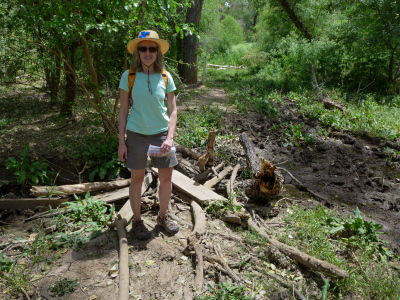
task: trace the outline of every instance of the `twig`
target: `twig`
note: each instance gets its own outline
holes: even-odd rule
[[[363,80],[361,80],[358,87],[356,94],[356,95],[361,91],[365,89],[370,85],[373,83],[374,83],[375,80],[374,80],[366,85],[365,87],[360,89],[360,88],[362,81]]]
[[[209,255],[205,254],[203,254],[203,258],[208,261],[212,263],[216,262],[223,267],[224,271],[227,273],[230,278],[236,282],[244,282],[244,281],[239,275],[234,272],[222,258]]]
[[[311,66],[311,70],[313,78],[315,85],[315,86],[319,92],[320,90],[320,88],[318,84],[315,72],[315,69],[313,64],[309,59],[308,62],[309,62]]]
[[[293,287],[295,286],[291,286],[285,282],[281,280],[275,276],[271,274],[270,274],[260,267],[259,266],[255,266],[259,271],[268,276],[279,283],[280,284],[284,287],[289,289],[293,289],[294,292],[298,298],[298,299],[303,300],[307,300],[300,292],[300,291],[295,288]]]
[[[30,300],[31,300],[29,296],[25,290],[24,291],[23,287],[20,287],[20,288],[24,294],[27,299]]]
[[[284,171],[294,180],[298,183],[300,187],[316,197],[323,200],[327,202],[329,202],[329,200],[322,196],[321,196],[307,187],[303,184],[287,170],[286,169],[281,167],[277,167],[278,170],[280,170]]]

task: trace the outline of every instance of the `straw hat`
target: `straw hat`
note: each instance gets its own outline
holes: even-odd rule
[[[159,38],[157,32],[150,30],[144,30],[139,33],[138,38],[132,40],[128,43],[127,48],[130,53],[133,54],[137,46],[140,42],[148,40],[148,41],[152,41],[158,44],[160,50],[162,54],[164,54],[168,51],[169,47],[169,43],[168,42],[164,40]]]

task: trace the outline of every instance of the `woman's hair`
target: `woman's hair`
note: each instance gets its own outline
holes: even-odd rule
[[[140,58],[138,47],[136,47],[136,48],[132,55],[132,60],[131,64],[130,69],[139,71],[143,72],[142,65]],[[161,73],[164,68],[164,59],[162,54],[158,46],[157,47],[157,57],[154,63],[154,68],[157,73]]]

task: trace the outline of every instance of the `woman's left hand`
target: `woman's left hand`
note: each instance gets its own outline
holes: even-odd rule
[[[161,153],[163,154],[169,152],[171,150],[173,143],[173,139],[171,138],[167,138],[163,143],[160,148]]]

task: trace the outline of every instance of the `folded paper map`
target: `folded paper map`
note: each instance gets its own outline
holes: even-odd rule
[[[150,144],[147,154],[148,156],[159,157],[168,157],[172,156],[176,151],[176,148],[174,147],[171,148],[171,150],[165,153],[161,153],[160,151],[160,147],[155,146],[151,145]]]

